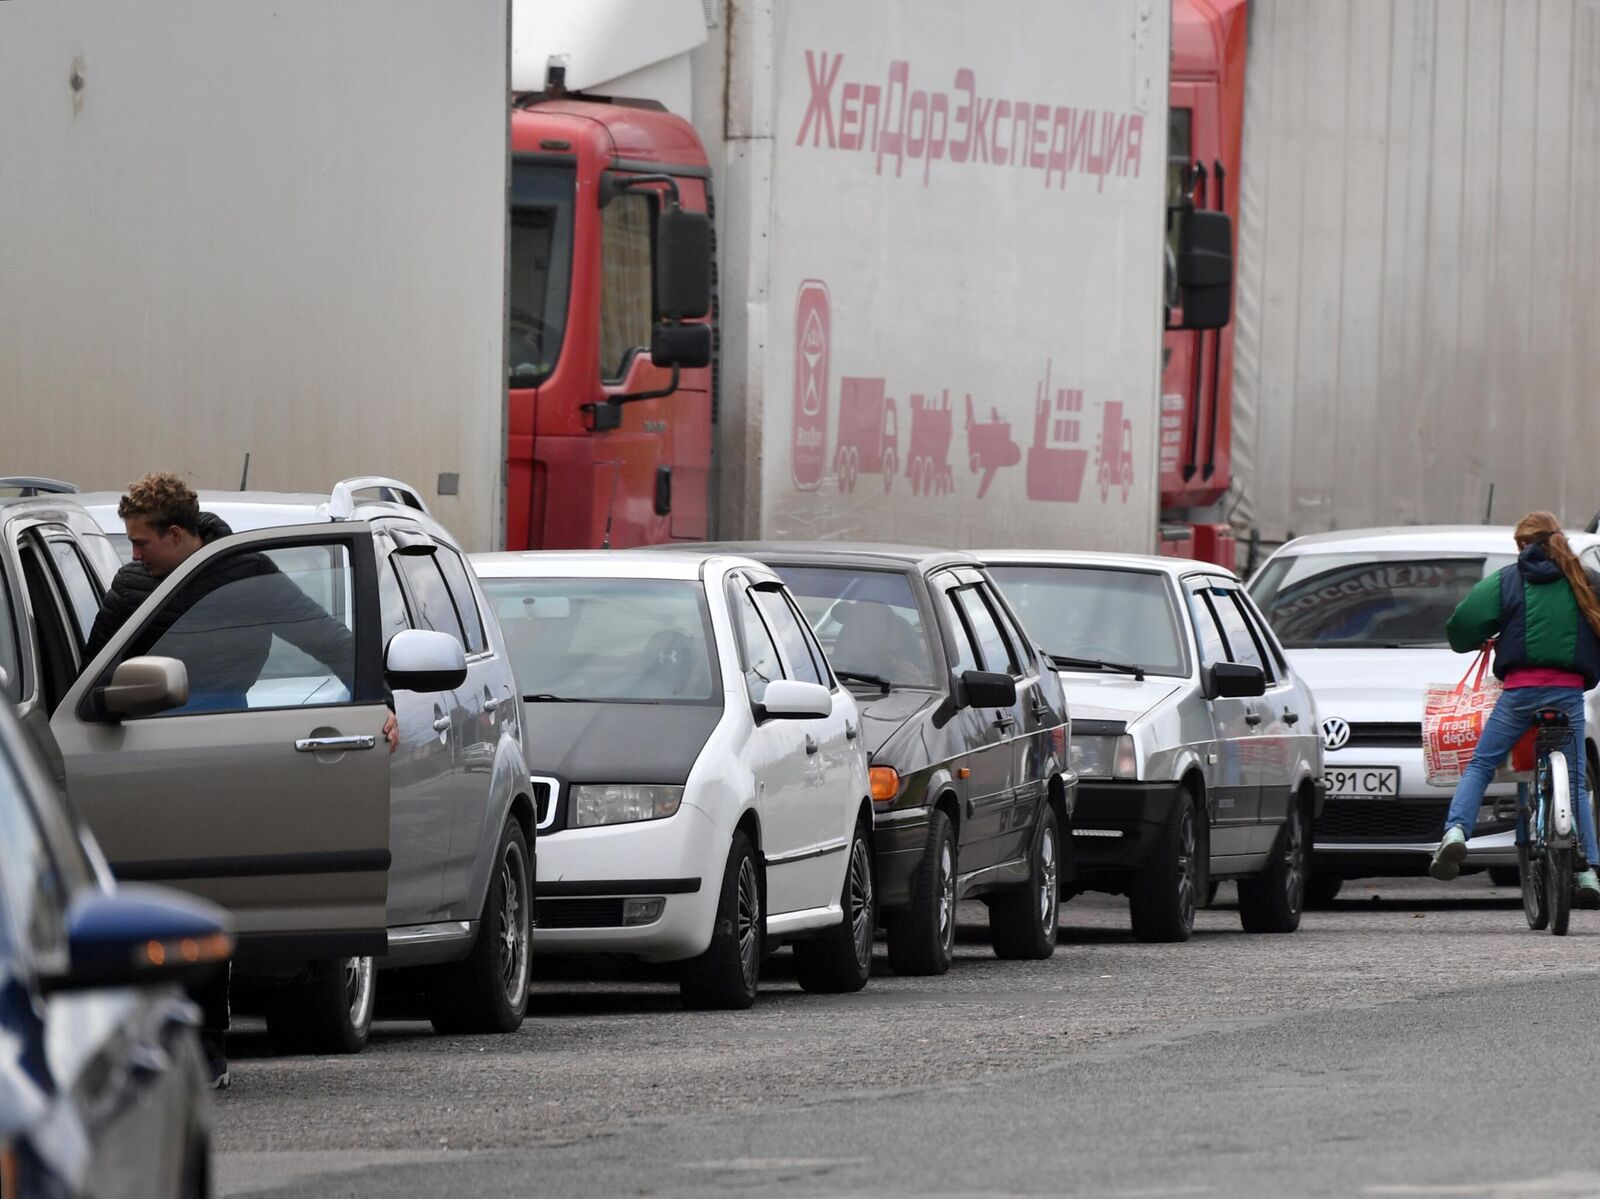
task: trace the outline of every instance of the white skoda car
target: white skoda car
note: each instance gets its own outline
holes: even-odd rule
[[[755,561],[715,553],[655,552],[491,553],[472,560],[502,628],[528,712],[526,752],[538,806],[538,872],[533,939],[534,952],[623,954],[655,962],[681,962],[681,990],[690,1006],[745,1008],[755,1000],[763,954],[778,943],[793,942],[799,981],[808,990],[844,992],[861,988],[869,977],[876,920],[870,787],[856,702],[835,678],[822,650],[777,575]]]
[[[1424,874],[1439,841],[1454,788],[1427,783],[1422,746],[1423,703],[1428,685],[1458,681],[1474,659],[1449,649],[1444,626],[1457,605],[1476,582],[1515,561],[1516,549],[1510,527],[1443,526],[1363,530],[1308,536],[1290,542],[1269,558],[1249,583],[1250,593],[1275,630],[1297,672],[1315,694],[1325,755],[1326,805],[1316,825],[1308,903],[1331,900],[1345,878]],[[1488,868],[1496,883],[1516,886],[1515,783],[1500,781],[1490,786],[1468,846],[1465,870]],[[1586,753],[1592,782],[1596,757],[1596,692],[1589,692]],[[1569,538],[1588,566],[1596,567],[1596,538],[1574,533]]]

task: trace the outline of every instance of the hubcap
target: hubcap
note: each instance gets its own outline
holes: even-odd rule
[[[955,897],[954,866],[952,848],[947,840],[941,847],[939,861],[939,884],[940,890],[939,907],[940,933],[942,943],[948,953],[953,947],[953,933]]]
[[[1042,926],[1053,933],[1058,905],[1057,894],[1057,874],[1056,851],[1054,831],[1047,827],[1042,832],[1039,851],[1040,857],[1040,917]]]
[[[500,877],[502,901],[498,915],[496,933],[499,941],[500,969],[506,997],[513,1006],[520,1002],[527,986],[528,956],[528,929],[524,919],[526,870],[520,848],[513,842],[507,845],[500,867]]]
[[[761,914],[758,882],[754,863],[746,857],[740,865],[737,883],[738,910],[737,915],[737,928],[742,976],[747,990],[755,991],[759,964],[758,944]]]
[[[1193,808],[1185,805],[1179,836],[1177,869],[1178,907],[1181,920],[1186,927],[1193,924],[1196,899],[1196,841]]]
[[[874,932],[872,916],[873,910],[873,885],[870,860],[866,842],[858,837],[852,848],[849,879],[849,915],[852,925],[853,943],[858,966],[864,968],[870,965]]]
[[[1303,890],[1303,842],[1299,806],[1293,806],[1289,814],[1285,853],[1285,879],[1286,897],[1291,911],[1299,911]]]
[[[360,1029],[370,1021],[373,996],[373,960],[370,956],[345,959],[344,968],[344,989],[351,1026]]]

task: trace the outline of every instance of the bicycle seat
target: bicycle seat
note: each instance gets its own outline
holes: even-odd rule
[[[1543,708],[1535,712],[1533,716],[1533,725],[1544,728],[1565,728],[1569,726],[1569,721],[1566,713],[1558,709],[1550,708]]]

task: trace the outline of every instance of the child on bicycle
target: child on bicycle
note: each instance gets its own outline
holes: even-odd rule
[[[1457,877],[1488,783],[1541,708],[1558,709],[1566,714],[1571,731],[1570,776],[1585,863],[1575,880],[1575,906],[1600,909],[1600,885],[1594,868],[1600,861],[1593,815],[1585,797],[1584,692],[1600,681],[1600,576],[1581,566],[1553,513],[1533,512],[1524,517],[1514,530],[1519,560],[1477,583],[1457,607],[1446,625],[1449,644],[1458,653],[1475,651],[1491,638],[1497,638],[1493,669],[1505,688],[1483,729],[1475,754],[1457,786],[1446,820],[1444,838],[1429,867],[1432,877],[1447,881]]]

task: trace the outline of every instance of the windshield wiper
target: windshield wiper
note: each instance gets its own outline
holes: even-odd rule
[[[879,675],[870,673],[836,669],[834,673],[839,679],[862,682],[878,687],[882,694],[886,695],[890,693],[892,686],[891,682]]]
[[[1047,655],[1054,666],[1064,669],[1082,669],[1105,670],[1132,675],[1137,681],[1144,681],[1146,671],[1142,666],[1121,663],[1098,659],[1082,658],[1052,654]]]
[[[601,702],[591,699],[563,696],[547,692],[541,692],[522,696],[525,702],[542,703],[546,702],[557,703],[580,703]]]

